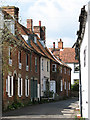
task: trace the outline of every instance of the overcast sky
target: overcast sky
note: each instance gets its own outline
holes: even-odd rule
[[[62,39],[64,43],[64,47],[72,47],[77,38],[76,34],[78,29],[79,29],[79,23],[78,21],[81,8],[89,2],[89,0],[0,0],[1,1],[0,4],[2,6],[10,5],[14,6],[19,7],[19,17],[22,24],[26,26],[26,19],[33,19],[33,24],[38,26],[39,24],[39,20],[43,21],[42,22],[41,24],[44,26],[46,26],[46,43],[47,47],[51,47],[53,46],[53,42],[56,42],[56,46],[57,48],[57,43],[60,38]]]

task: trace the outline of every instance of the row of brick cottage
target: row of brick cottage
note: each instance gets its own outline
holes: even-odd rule
[[[36,100],[40,100],[40,98],[44,96],[44,93],[47,89],[48,84],[50,84],[48,89],[51,91],[53,90],[54,93],[56,93],[62,97],[66,96],[70,96],[71,72],[71,68],[69,67],[54,56],[52,54],[47,48],[45,44],[46,43],[45,32],[45,26],[41,26],[41,22],[39,22],[39,26],[34,26],[33,28],[32,19],[28,19],[27,22],[27,28],[19,23],[18,20],[18,11],[19,9],[13,6],[6,6],[8,7],[3,7],[0,12],[1,12],[2,16],[3,24],[3,32],[4,30],[3,39],[3,110],[7,109],[8,105],[12,104],[14,102],[19,101],[23,103],[29,102],[29,101],[34,99]],[[14,15],[13,17],[11,16]],[[53,88],[52,86],[53,83]]]

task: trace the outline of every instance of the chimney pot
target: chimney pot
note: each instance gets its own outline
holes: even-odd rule
[[[53,49],[55,49],[55,42],[53,42]]]

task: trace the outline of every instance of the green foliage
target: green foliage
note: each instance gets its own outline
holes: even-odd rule
[[[12,104],[8,106],[9,111],[10,110],[17,109],[24,106],[24,104],[20,102],[15,103],[14,101]]]
[[[71,90],[74,91],[79,91],[79,80],[78,80],[72,85],[71,86]]]
[[[44,96],[45,98],[52,97],[53,97],[53,93],[55,92],[51,91],[48,90],[44,92]]]

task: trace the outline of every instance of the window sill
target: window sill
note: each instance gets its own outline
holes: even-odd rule
[[[23,96],[19,95],[17,95],[21,98]]]
[[[8,97],[14,97],[9,95],[8,95]]]

